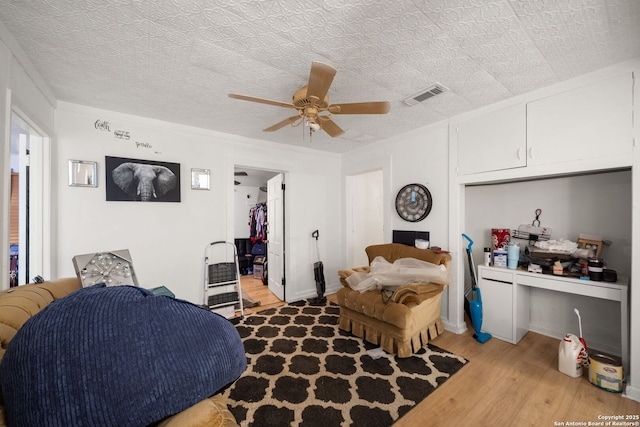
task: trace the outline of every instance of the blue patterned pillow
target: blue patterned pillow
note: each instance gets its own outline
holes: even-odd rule
[[[246,359],[242,342],[234,326],[226,319],[191,303],[162,296],[154,296],[150,291],[130,286],[107,287],[95,286],[82,289],[52,303],[24,324],[10,343],[0,365],[0,382],[8,424],[17,426],[30,425],[64,426],[79,425],[104,426],[144,426],[179,412],[216,393],[237,379],[246,368]]]

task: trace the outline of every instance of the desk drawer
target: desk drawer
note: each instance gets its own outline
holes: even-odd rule
[[[621,290],[612,286],[607,286],[607,282],[591,282],[587,280],[584,281],[576,279],[567,279],[559,278],[553,281],[553,276],[531,276],[522,274],[517,276],[517,284],[527,286],[580,295],[609,300],[621,301]]]
[[[479,268],[480,275],[479,279],[487,279],[506,283],[513,284],[514,280],[514,274],[506,269],[494,268]]]

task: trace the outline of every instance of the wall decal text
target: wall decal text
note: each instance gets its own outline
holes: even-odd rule
[[[98,119],[94,124],[94,125],[97,130],[106,131],[110,131],[110,123],[107,121],[102,120]]]
[[[117,139],[128,141],[135,143],[136,148],[152,149],[153,145],[149,143],[145,142],[132,141],[130,132],[123,130],[119,129],[115,129],[113,132],[114,137]],[[109,121],[98,119],[94,123],[95,129],[101,131],[106,131],[111,132],[111,125]],[[158,154],[157,150],[155,153]]]
[[[130,134],[128,131],[118,130],[114,130],[114,135],[115,137],[120,139],[129,140],[130,138]]]

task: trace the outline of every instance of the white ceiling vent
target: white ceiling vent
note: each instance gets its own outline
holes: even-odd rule
[[[419,92],[405,99],[404,103],[411,106],[415,105],[426,100],[449,90],[449,89],[439,83],[436,83]]]

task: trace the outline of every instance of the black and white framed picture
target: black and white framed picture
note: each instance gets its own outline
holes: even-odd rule
[[[180,164],[174,163],[106,156],[105,163],[106,201],[113,201],[173,202],[180,202]]]

